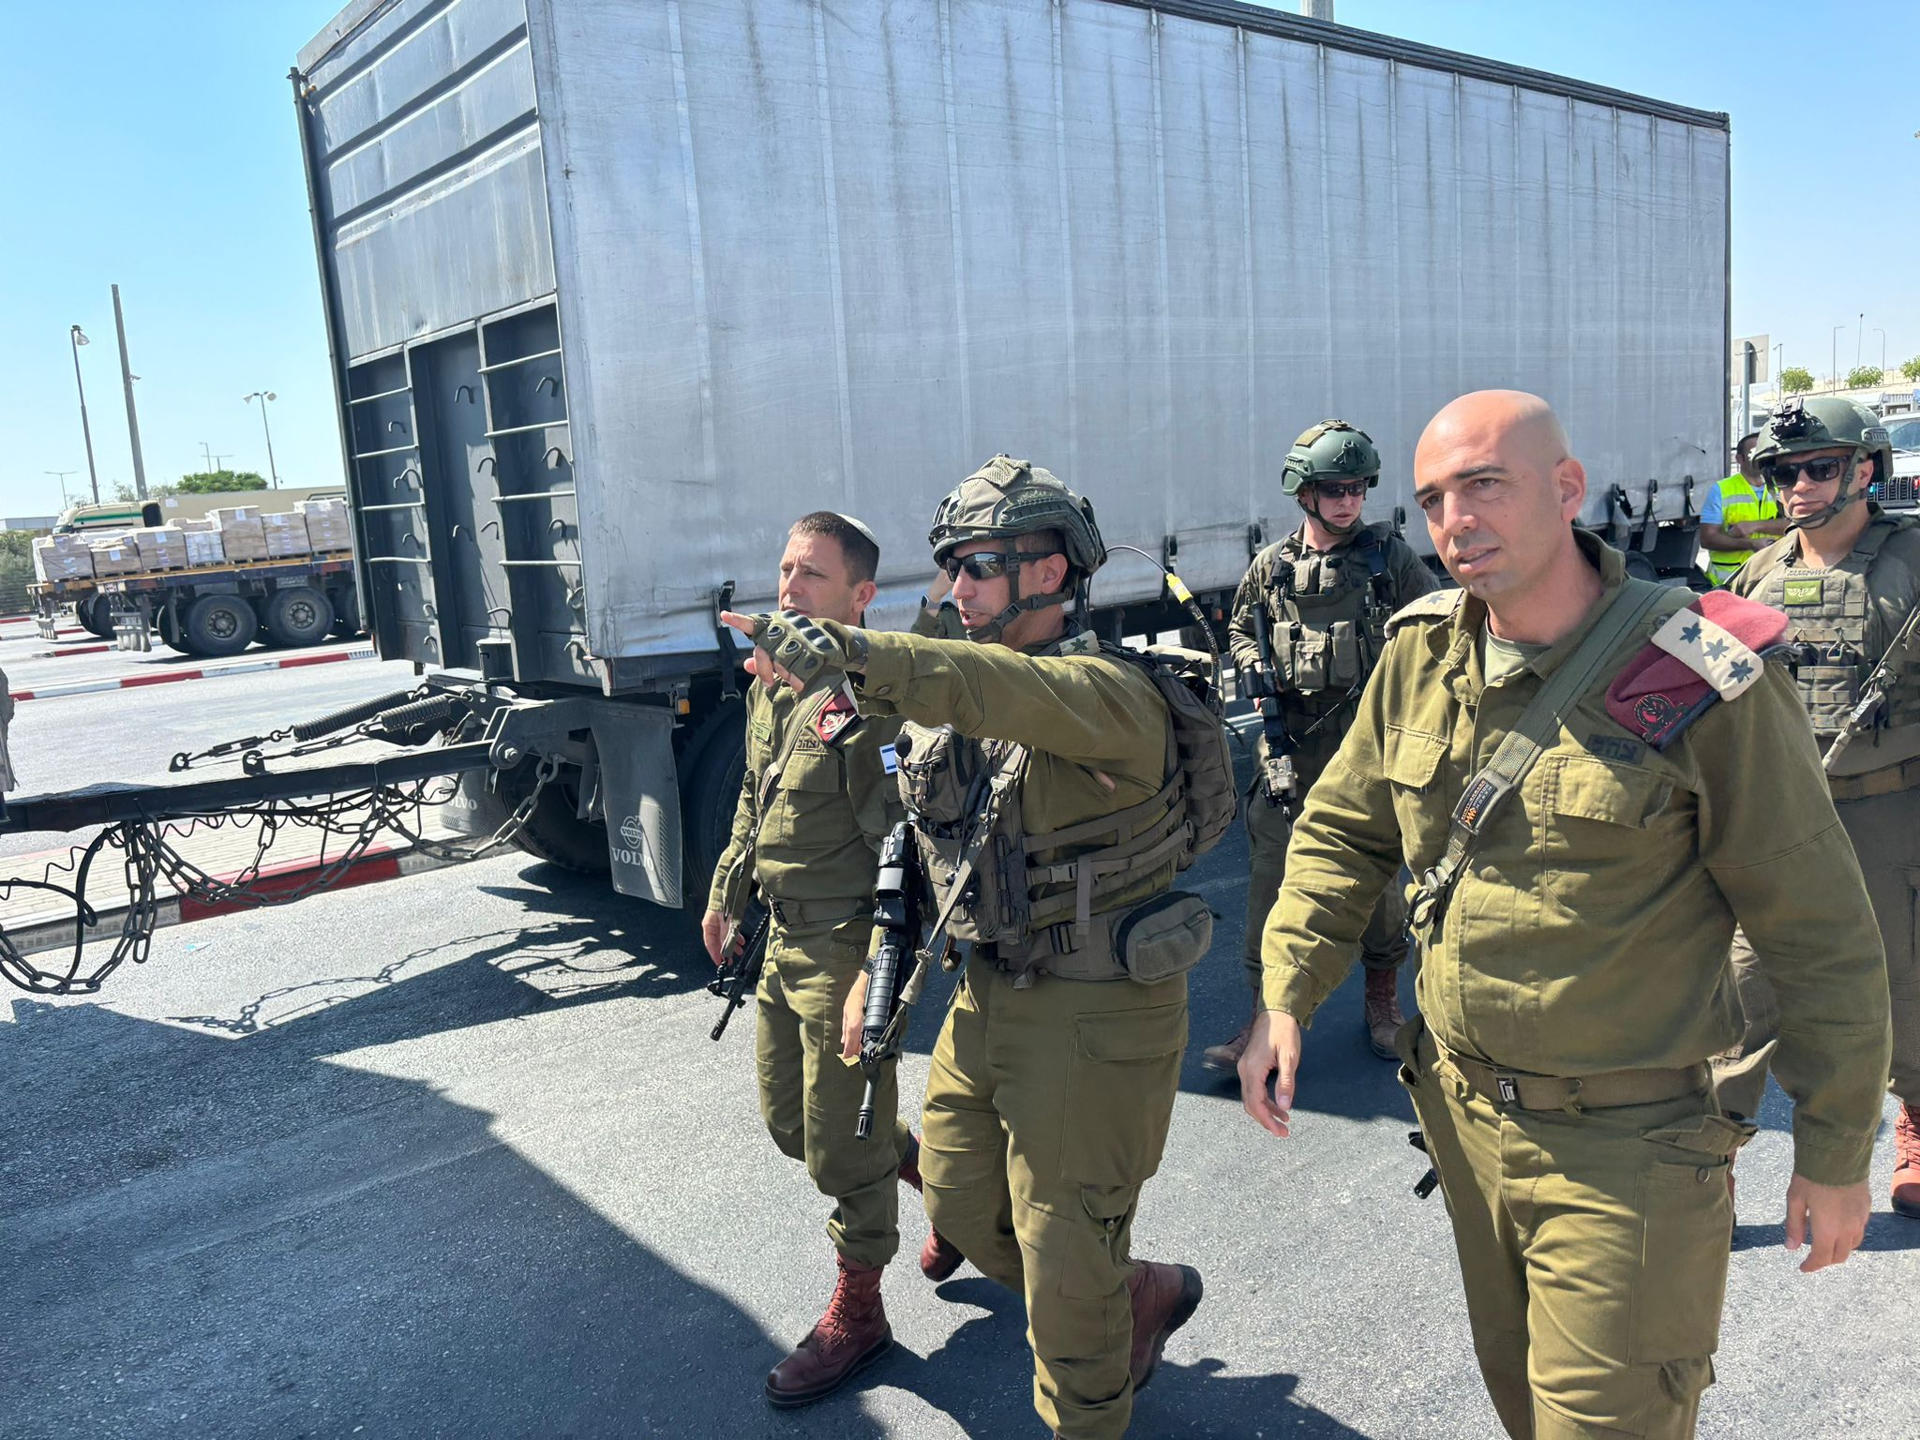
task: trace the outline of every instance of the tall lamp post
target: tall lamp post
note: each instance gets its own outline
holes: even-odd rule
[[[72,350],[88,466],[94,503],[99,503],[99,487],[90,435],[90,427],[77,351],[79,347],[90,343],[79,325],[75,324],[70,327],[70,343]]]
[[[1842,388],[1837,368],[1837,336],[1844,328],[1844,322],[1834,326],[1830,337],[1831,351],[1830,359],[1832,384],[1835,390]]]
[[[277,489],[277,473],[271,443],[270,431],[267,414],[267,404],[277,398],[274,392],[266,391],[255,391],[242,398],[248,404],[257,398],[261,401],[260,410],[269,461],[271,488]]]
[[[1875,327],[1875,332],[1881,339],[1881,368],[1883,383],[1886,369],[1886,331],[1880,327]]]
[[[1784,341],[1773,346],[1775,353],[1775,360],[1773,372],[1776,409],[1784,398],[1785,394],[1782,376],[1784,357]]]
[[[45,470],[44,474],[55,477],[60,487],[62,499],[62,509],[68,508],[69,498],[65,486],[65,478],[70,475],[80,473],[74,470]]]

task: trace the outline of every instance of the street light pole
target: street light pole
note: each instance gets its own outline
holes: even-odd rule
[[[62,510],[68,507],[69,500],[64,483],[66,476],[79,473],[77,470],[45,470],[44,474],[54,476],[59,484],[62,498]]]
[[[1785,394],[1782,376],[1784,357],[1784,341],[1772,346],[1776,353],[1773,376],[1776,401],[1776,408]]]
[[[133,389],[134,376],[131,371],[119,287],[115,284],[111,286],[119,348],[132,457],[136,497],[144,501],[147,495],[142,452]]]
[[[1881,364],[1882,380],[1884,384],[1885,372],[1887,367],[1886,360],[1886,331],[1880,327],[1875,327],[1876,334],[1881,338]]]
[[[75,324],[70,327],[70,343],[72,350],[88,466],[94,503],[99,503],[99,487],[90,434],[90,429],[78,356],[78,347],[90,343],[79,325]]]
[[[1837,336],[1844,328],[1844,322],[1833,327],[1830,339],[1831,351],[1831,375],[1833,388],[1837,390],[1841,387],[1837,369]]]
[[[1864,329],[1864,312],[1860,312],[1857,318],[1856,349],[1856,369],[1860,367],[1862,356]]]
[[[274,392],[264,391],[255,391],[242,398],[248,404],[257,398],[261,401],[260,410],[262,419],[270,470],[270,488],[278,489],[277,473],[271,443],[270,429],[268,425],[267,404],[277,398]]]

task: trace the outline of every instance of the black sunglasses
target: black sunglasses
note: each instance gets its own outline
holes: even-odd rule
[[[1846,457],[1829,456],[1807,461],[1782,460],[1769,462],[1762,466],[1763,477],[1776,488],[1784,491],[1793,487],[1803,473],[1816,484],[1830,483],[1841,476],[1847,464]]]
[[[962,557],[949,555],[941,564],[950,582],[956,580],[962,571],[977,582],[1000,578],[1011,568],[1063,552],[1055,551],[1033,552],[992,552],[982,551]]]
[[[1370,486],[1368,481],[1363,479],[1345,483],[1332,482],[1323,480],[1314,482],[1315,490],[1321,497],[1333,499],[1363,497]]]

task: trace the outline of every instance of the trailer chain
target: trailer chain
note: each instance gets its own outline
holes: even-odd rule
[[[37,967],[0,927],[0,975],[21,989],[43,995],[92,994],[125,962],[145,963],[160,914],[162,879],[182,899],[205,905],[263,907],[287,904],[338,884],[384,831],[402,838],[406,850],[454,864],[483,857],[509,846],[531,815],[547,783],[558,773],[559,760],[542,756],[529,791],[493,834],[477,842],[453,844],[427,837],[415,816],[428,806],[446,803],[452,791],[438,792],[446,777],[328,795],[324,800],[275,800],[234,808],[217,815],[144,818],[111,824],[84,847],[74,847],[67,862],[50,864],[40,880],[0,879],[0,900],[17,888],[46,889],[69,898],[74,908],[74,941],[63,968]],[[129,901],[119,931],[105,957],[87,967],[88,932],[98,924],[99,910],[87,897],[94,861],[118,851]],[[310,877],[295,885],[259,873],[281,830],[307,829],[347,838],[346,848],[325,861]],[[225,878],[215,876],[183,854],[174,842],[200,830],[217,830],[227,825],[259,827],[252,859],[238,874]]]

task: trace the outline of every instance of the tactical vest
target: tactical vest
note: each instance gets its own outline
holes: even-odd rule
[[[1780,510],[1771,493],[1757,490],[1743,475],[1733,474],[1717,482],[1723,501],[1722,527],[1738,523],[1777,518]],[[1716,585],[1725,585],[1754,552],[1750,550],[1725,551],[1708,552],[1710,575]]]
[[[913,819],[914,835],[937,912],[951,907],[950,936],[972,946],[974,956],[1013,973],[1023,985],[1042,972],[1074,980],[1161,980],[1191,967],[1211,943],[1211,911],[1198,897],[1165,890],[1165,880],[1212,847],[1232,825],[1236,795],[1227,730],[1177,666],[1156,657],[1102,644],[1102,653],[1146,669],[1169,706],[1166,781],[1155,795],[1135,805],[1042,834],[1024,831],[1022,802],[1029,761],[1027,748],[1005,741],[969,739],[948,726],[929,728],[907,721],[896,742],[900,791]],[[953,895],[971,837],[991,809],[991,824],[971,879],[957,898]]]
[[[1385,643],[1385,625],[1395,609],[1395,599],[1388,591],[1387,541],[1392,527],[1376,523],[1358,534],[1353,543],[1328,554],[1305,549],[1302,535],[1291,536],[1276,559],[1273,589],[1269,593],[1272,643],[1288,715],[1310,722],[1339,710],[1366,680],[1377,663]],[[1290,553],[1298,540],[1301,553]]]
[[[1750,597],[1782,610],[1789,619],[1788,644],[1797,650],[1796,682],[1822,747],[1836,736],[1893,636],[1870,603],[1869,571],[1878,552],[1897,532],[1920,527],[1920,518],[1880,514],[1873,518],[1849,555],[1831,570],[1812,569],[1796,564],[1797,554],[1788,556],[1756,583]],[[1920,661],[1909,655],[1899,670],[1887,702],[1889,728],[1920,725]]]

